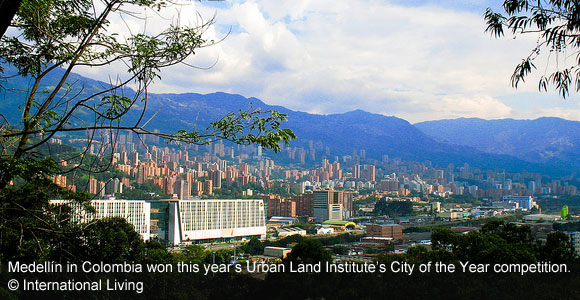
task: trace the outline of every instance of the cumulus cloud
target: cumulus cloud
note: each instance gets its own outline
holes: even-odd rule
[[[547,116],[563,118],[564,119],[576,121],[580,121],[580,105],[577,105],[576,108],[551,107],[547,108],[541,107],[543,108],[535,107],[530,111],[525,113],[525,118],[533,119]]]
[[[495,40],[484,32],[485,26],[480,9],[487,3],[483,0],[474,1],[468,6],[458,4],[456,0],[436,1],[386,1],[352,0],[348,1],[310,0],[281,1],[252,0],[227,2],[221,5],[199,2],[166,12],[163,18],[151,18],[150,26],[161,29],[173,13],[180,13],[180,22],[194,22],[199,18],[197,12],[206,19],[216,14],[216,23],[203,36],[209,40],[218,40],[232,30],[224,41],[198,51],[190,63],[201,66],[208,66],[218,62],[211,70],[203,71],[177,65],[162,74],[163,80],[152,86],[152,92],[196,92],[205,93],[222,91],[257,97],[270,104],[282,105],[295,110],[320,113],[338,113],[360,108],[364,110],[402,117],[412,122],[445,118],[464,117],[498,118],[518,116],[519,110],[512,107],[500,96],[515,93],[508,82],[513,68],[533,47],[536,42],[534,37]],[[516,93],[536,92],[536,84],[529,84],[521,87]],[[545,114],[570,115],[557,110],[544,110]],[[123,30],[117,21],[115,30]]]
[[[480,96],[469,97],[461,96],[447,96],[443,97],[441,105],[435,104],[431,106],[434,111],[445,112],[453,116],[460,117],[470,117],[493,118],[501,118],[509,116],[511,114],[512,108],[497,100],[489,96],[482,95]]]

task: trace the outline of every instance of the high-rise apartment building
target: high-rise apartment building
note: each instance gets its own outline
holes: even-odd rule
[[[223,172],[219,170],[215,170],[213,171],[209,171],[208,174],[208,178],[212,181],[212,185],[214,189],[220,189],[222,185],[222,179],[224,172]]]
[[[203,183],[203,190],[204,194],[209,195],[213,195],[213,181],[211,180],[205,180]]]
[[[316,221],[337,220],[343,220],[343,215],[344,195],[342,191],[322,190],[324,191],[314,191],[313,196],[313,208],[314,218]]]
[[[313,206],[314,196],[313,198],[313,193],[305,193],[307,194],[303,194],[296,196],[292,197],[293,201],[296,202],[296,215],[299,216],[312,216],[314,215]]]

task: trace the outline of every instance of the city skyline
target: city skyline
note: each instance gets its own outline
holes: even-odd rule
[[[28,1],[0,2],[7,17],[0,26],[2,40],[0,138],[0,298],[44,297],[256,299],[369,298],[385,295],[422,299],[446,294],[517,298],[566,298],[580,280],[580,175],[580,108],[576,94],[567,94],[568,88],[580,91],[580,71],[572,77],[565,73],[580,66],[580,55],[566,62],[569,33],[580,46],[580,4],[553,4],[555,12],[525,1],[453,0],[358,0],[333,2],[326,0],[216,0],[128,1],[120,0]],[[542,13],[533,21],[542,29],[546,21],[557,28],[563,18],[567,29],[554,34],[548,61],[534,60],[537,65],[563,62],[552,70],[526,77],[529,61],[519,64],[527,84],[512,90],[509,80],[515,64],[541,41],[525,35],[497,39],[484,32],[486,18],[496,34],[505,26],[502,16],[483,12],[488,7],[501,8],[501,4],[522,14]],[[537,75],[560,89],[560,95],[537,93]],[[544,11],[558,16],[545,21]]]

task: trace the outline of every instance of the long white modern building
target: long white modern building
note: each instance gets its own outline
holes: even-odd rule
[[[178,211],[174,214],[179,216],[180,242],[219,239],[228,239],[238,237],[265,236],[266,232],[265,219],[265,213],[263,200],[245,199],[239,199],[235,200],[179,200],[174,208]],[[174,244],[178,241],[174,237]],[[172,213],[170,210],[170,217]]]
[[[72,207],[77,212],[72,221],[87,222],[100,218],[115,217],[122,217],[135,226],[136,231],[140,233],[144,240],[155,238],[165,241],[169,244],[176,245],[183,243],[198,243],[219,240],[226,240],[244,237],[264,237],[266,233],[264,204],[262,199],[217,199],[183,200],[168,199],[170,200],[94,200],[90,202],[95,209],[93,214],[76,207]],[[62,204],[67,202],[63,200],[53,200],[52,204]]]
[[[72,208],[74,213],[72,218],[73,222],[89,222],[96,219],[109,218],[113,218],[117,217],[125,219],[135,227],[135,231],[139,233],[144,240],[150,239],[150,203],[142,200],[92,200],[91,205],[95,208],[95,212],[88,212],[80,207],[80,205],[73,205]],[[70,202],[66,200],[51,200],[51,204],[64,204]]]

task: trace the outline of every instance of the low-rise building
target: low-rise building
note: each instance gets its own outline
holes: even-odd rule
[[[437,217],[443,219],[447,220],[451,220],[460,219],[466,217],[463,212],[456,212],[448,211],[446,212],[442,212],[437,214]]]
[[[298,227],[283,227],[277,229],[278,235],[278,237],[285,237],[295,235],[299,235],[303,236],[307,235],[307,231]]]
[[[526,215],[522,218],[526,221],[541,221],[539,220],[554,222],[552,221],[557,221],[561,220],[561,217],[558,215],[537,214],[529,214],[531,215]]]
[[[286,258],[286,256],[293,250],[290,248],[269,246],[264,248],[264,256],[269,256],[273,257]]]
[[[401,225],[395,224],[371,224],[366,227],[367,231],[367,236],[371,237],[390,238],[397,240],[402,240],[403,236],[402,232],[403,228]]]

